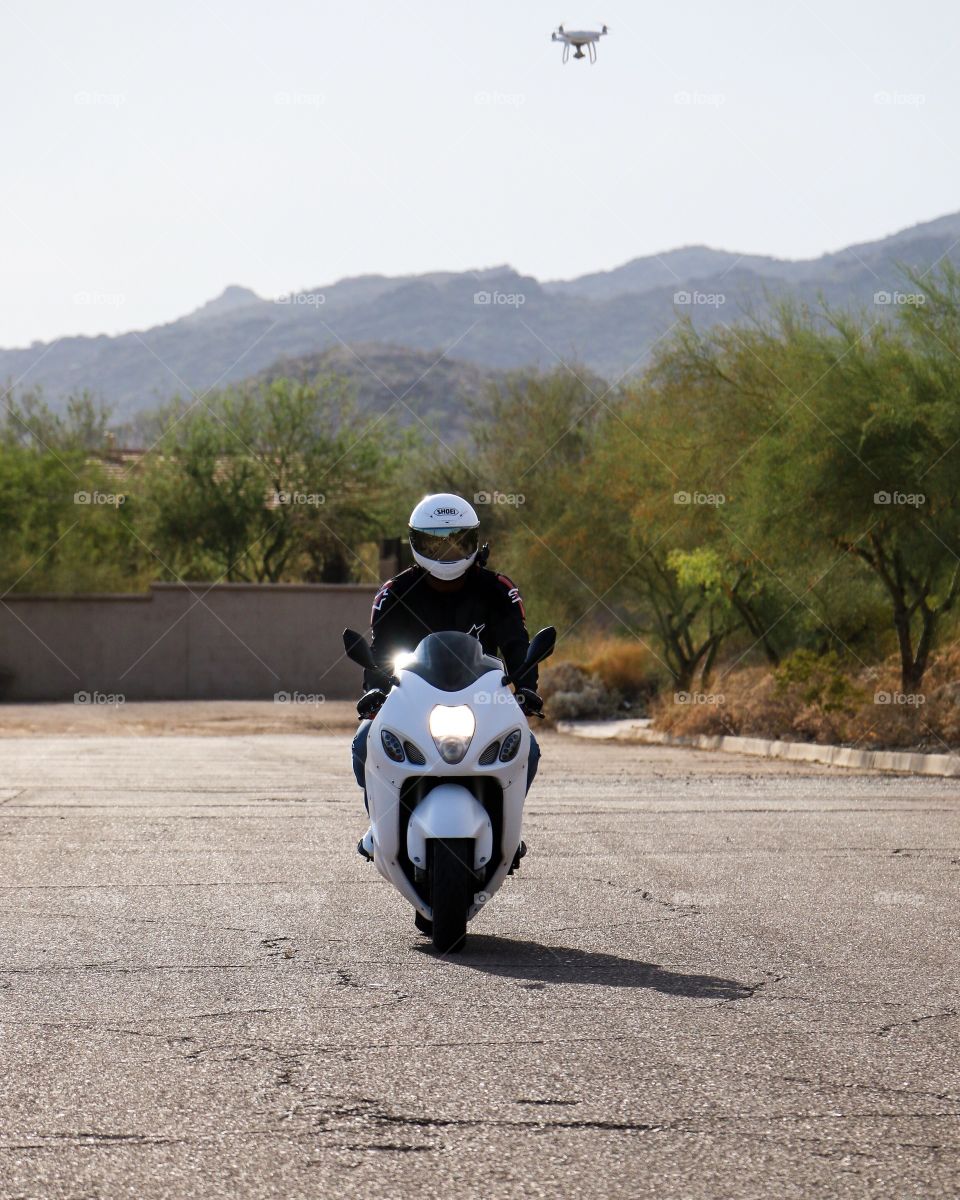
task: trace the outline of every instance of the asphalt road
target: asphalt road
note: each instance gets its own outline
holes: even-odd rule
[[[475,924],[466,954],[438,960],[414,932],[410,911],[353,849],[363,825],[343,735],[232,737],[33,737],[0,741],[0,1197],[54,1198],[255,1197],[944,1197],[960,1192],[959,966],[960,787],[956,781],[865,775],[711,754],[544,737],[544,765],[527,807],[531,856]]]

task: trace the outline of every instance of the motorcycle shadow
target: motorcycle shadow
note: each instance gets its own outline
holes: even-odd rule
[[[747,999],[753,994],[754,986],[726,978],[704,974],[679,972],[654,964],[611,954],[483,935],[470,934],[464,954],[456,956],[456,965],[492,975],[529,981],[534,985],[577,983],[612,987],[645,988],[666,994],[698,999],[725,1000]],[[418,946],[419,951],[429,953],[428,947]]]

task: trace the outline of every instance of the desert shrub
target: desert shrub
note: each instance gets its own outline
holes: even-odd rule
[[[619,694],[622,699],[632,704],[646,704],[656,693],[666,677],[666,671],[649,648],[641,642],[609,637],[598,639],[586,648],[582,662],[586,672],[597,677],[610,692]]]
[[[598,676],[573,663],[561,662],[543,669],[540,674],[539,692],[543,696],[546,713],[550,720],[598,719],[613,716],[617,711],[619,696],[607,688]]]

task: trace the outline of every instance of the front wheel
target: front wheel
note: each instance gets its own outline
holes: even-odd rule
[[[473,869],[474,843],[473,839],[431,839],[430,844],[430,891],[433,920],[433,946],[440,953],[452,953],[461,950],[465,942],[468,912],[473,903],[477,877]]]

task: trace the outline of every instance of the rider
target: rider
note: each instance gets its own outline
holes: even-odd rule
[[[485,567],[487,547],[479,548],[479,519],[473,507],[458,495],[443,493],[425,496],[414,508],[409,521],[409,540],[415,564],[381,586],[374,600],[371,619],[373,656],[378,666],[392,674],[394,656],[401,651],[412,651],[430,632],[457,631],[477,636],[486,654],[501,654],[509,674],[521,667],[529,644],[523,602],[518,587],[507,577]],[[363,683],[368,688],[356,707],[362,722],[353,741],[354,769],[358,784],[363,787],[368,734],[372,720],[387,696],[367,671]],[[536,692],[537,669],[534,665],[517,681],[515,697],[526,714],[541,713],[543,703]],[[527,789],[533,783],[541,753],[531,731]],[[357,848],[365,858],[372,854],[372,836],[369,828]]]

